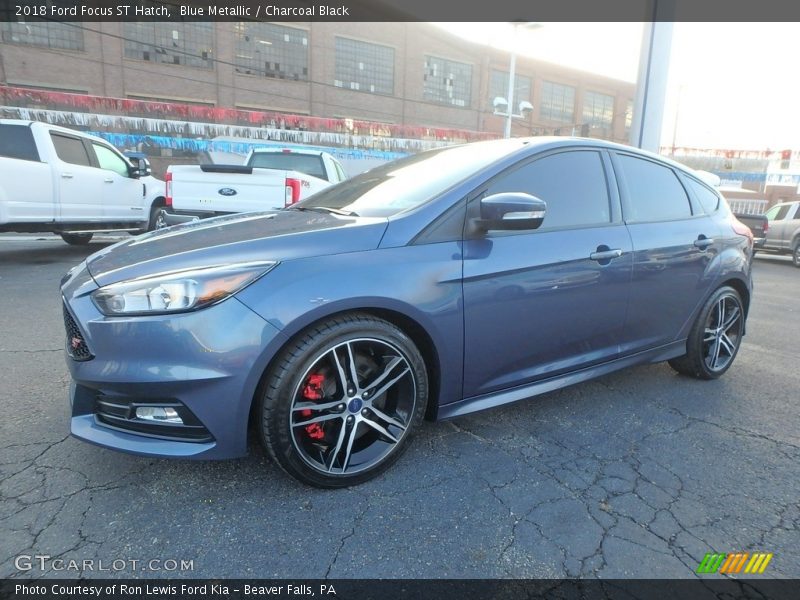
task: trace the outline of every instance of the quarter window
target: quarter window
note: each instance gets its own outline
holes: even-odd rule
[[[594,151],[571,151],[551,155],[527,164],[503,175],[489,186],[487,195],[505,192],[521,192],[531,194],[545,201],[547,205],[546,215],[540,230],[567,227],[576,227],[605,224],[611,222],[609,197],[605,173],[600,154]]]
[[[628,194],[627,221],[636,222],[647,222],[671,220],[691,217],[691,211],[688,196],[673,170],[651,161],[626,155],[618,155]]]
[[[719,205],[719,196],[705,186],[689,178],[684,178],[690,188],[708,215],[716,211]]]
[[[58,158],[67,163],[85,166],[90,166],[92,165],[83,142],[79,139],[52,133],[51,136]]]
[[[124,177],[129,177],[129,171],[127,163],[119,156],[107,147],[93,143],[92,146],[101,169],[110,170]]]

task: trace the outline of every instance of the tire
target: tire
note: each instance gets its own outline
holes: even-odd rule
[[[800,268],[800,239],[795,244],[792,253],[792,262],[795,267]]]
[[[90,233],[60,233],[61,237],[66,243],[71,245],[82,246],[87,245],[91,240],[94,234]]]
[[[428,382],[426,368],[420,352],[406,334],[390,323],[366,314],[354,313],[336,317],[310,327],[296,336],[280,353],[264,379],[257,405],[258,428],[262,442],[269,454],[287,474],[309,485],[325,488],[338,488],[359,484],[379,475],[398,459],[407,447],[412,433],[423,419],[428,397]],[[353,365],[357,384],[353,386]]]
[[[163,229],[169,227],[165,220],[164,215],[165,208],[160,206],[158,211],[153,222],[153,230]]]
[[[142,230],[141,233],[144,233],[152,231],[156,229],[165,227],[162,220],[160,220],[164,218],[160,218],[161,212],[164,208],[164,205],[158,202],[151,207],[148,221],[147,228]],[[159,225],[160,221],[162,223],[160,227]]]
[[[723,286],[710,297],[701,310],[687,338],[687,353],[683,356],[669,360],[669,365],[679,373],[701,379],[708,380],[719,378],[731,367],[739,349],[744,329],[744,320],[745,316],[743,302],[738,292],[733,287]]]

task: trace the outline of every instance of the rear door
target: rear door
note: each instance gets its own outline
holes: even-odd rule
[[[547,202],[547,212],[541,229],[521,232],[493,231],[465,239],[463,287],[465,332],[464,397],[475,396],[530,382],[615,358],[619,352],[629,294],[632,263],[630,236],[621,220],[615,184],[607,177],[610,167],[604,153],[595,149],[560,151],[520,163],[478,189],[468,208],[468,219],[478,216],[480,197],[501,192],[525,192],[536,196]],[[615,256],[602,259],[602,252],[610,252]]]
[[[58,220],[65,222],[81,222],[102,221],[104,217],[102,200],[103,184],[103,173],[94,166],[87,147],[82,138],[51,130],[50,135],[58,160],[56,166],[56,179],[59,192]]]
[[[676,339],[683,327],[707,293],[713,280],[712,261],[719,251],[719,244],[714,241],[722,233],[712,218],[698,205],[694,205],[675,171],[668,165],[636,155],[617,152],[612,154],[623,206],[623,213],[633,244],[633,275],[630,305],[625,327],[624,352],[629,353],[668,344]]]
[[[142,182],[135,178],[131,177],[128,163],[118,152],[107,145],[92,141],[90,144],[95,166],[101,171],[101,197],[103,215],[109,221],[139,221],[149,218],[144,206],[144,188]]]

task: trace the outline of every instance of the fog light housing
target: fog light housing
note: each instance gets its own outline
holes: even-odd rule
[[[147,406],[141,406],[136,408],[135,415],[137,419],[173,424],[183,424],[183,420],[175,409],[171,407]]]

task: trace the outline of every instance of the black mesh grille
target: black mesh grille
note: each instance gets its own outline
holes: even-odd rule
[[[85,361],[94,357],[92,356],[82,334],[75,321],[65,306],[63,308],[65,330],[66,328],[66,346],[67,352],[74,360],[81,361]]]

